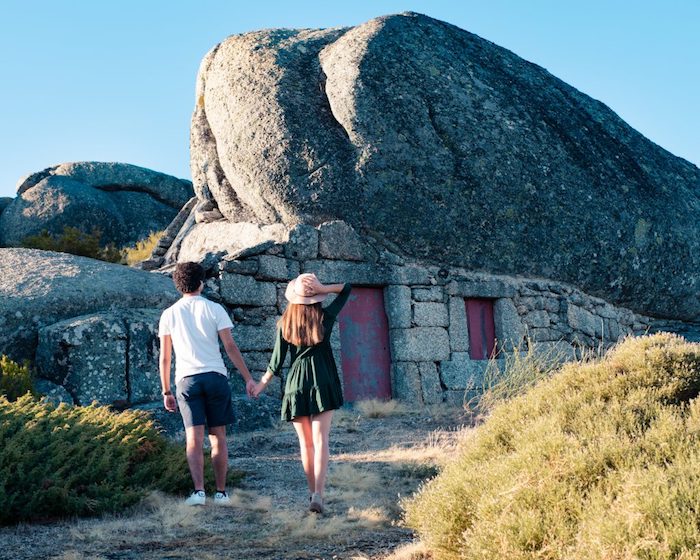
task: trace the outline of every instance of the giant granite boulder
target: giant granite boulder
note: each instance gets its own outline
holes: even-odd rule
[[[16,360],[29,360],[34,362],[39,329],[63,320],[96,312],[139,308],[163,309],[177,300],[179,296],[170,278],[161,275],[72,255],[30,249],[0,248],[0,354],[5,354]]]
[[[123,163],[77,162],[58,165],[33,174],[20,181],[16,197],[0,215],[0,246],[18,246],[26,236],[36,235],[43,230],[56,234],[62,233],[65,226],[75,227],[87,233],[96,227],[102,230],[102,243],[112,242],[119,246],[133,243],[147,236],[149,232],[163,230],[194,193],[190,182],[144,168]]]
[[[326,220],[342,219],[360,232],[399,246],[408,256],[494,273],[545,277],[574,284],[589,293],[646,314],[686,320],[700,317],[700,169],[649,141],[605,106],[509,51],[456,27],[413,12],[374,19],[355,28],[319,30],[268,30],[232,36],[213,48],[201,63],[191,133],[191,161],[195,192],[201,201],[214,201],[228,221],[317,225]]]

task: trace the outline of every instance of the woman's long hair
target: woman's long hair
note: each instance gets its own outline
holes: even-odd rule
[[[282,331],[282,337],[290,343],[296,346],[312,346],[320,343],[324,338],[323,314],[321,303],[306,305],[289,303],[278,323]]]

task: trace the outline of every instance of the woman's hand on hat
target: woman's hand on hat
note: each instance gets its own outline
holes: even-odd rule
[[[310,297],[315,295],[319,293],[323,286],[318,279],[314,276],[306,276],[301,279],[304,294],[302,294],[306,297]]]

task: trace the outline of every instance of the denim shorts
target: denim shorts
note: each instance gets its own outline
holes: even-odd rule
[[[202,425],[214,427],[230,424],[234,422],[234,415],[231,400],[231,392],[227,376],[214,372],[208,372],[185,377],[178,381],[176,394],[179,408],[185,428]]]

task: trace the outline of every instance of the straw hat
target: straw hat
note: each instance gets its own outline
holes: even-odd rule
[[[315,294],[311,296],[305,296],[305,289],[302,281],[306,278],[316,278],[315,274],[311,273],[305,273],[300,275],[289,283],[285,292],[285,297],[290,303],[308,305],[324,301],[326,299],[328,294]]]

